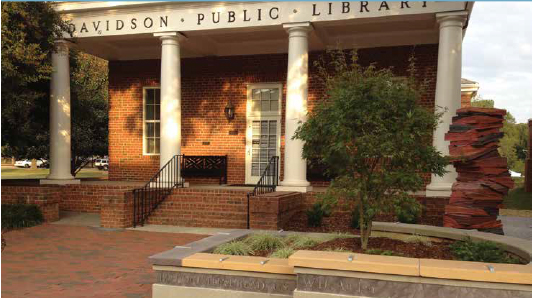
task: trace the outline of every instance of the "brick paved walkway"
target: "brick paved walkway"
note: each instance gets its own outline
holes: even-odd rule
[[[40,226],[9,232],[4,236],[8,243],[1,255],[1,290],[2,298],[9,297],[125,297],[130,298],[151,297],[151,285],[155,279],[155,275],[147,261],[147,256],[206,237],[202,235],[192,234],[176,234],[122,230],[108,231],[97,228],[45,224]]]

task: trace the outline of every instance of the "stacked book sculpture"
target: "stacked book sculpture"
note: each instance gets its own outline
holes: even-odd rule
[[[489,108],[478,108],[472,107],[457,110],[457,116],[453,118],[449,131],[444,138],[450,142],[449,150],[452,162],[458,174],[457,181],[452,188],[452,193],[448,204],[445,208],[444,223],[445,227],[468,229],[476,229],[498,233],[502,233],[502,223],[497,219],[503,198],[514,184],[507,167],[507,160],[498,154],[498,144],[504,133],[499,131],[503,126],[505,110]]]

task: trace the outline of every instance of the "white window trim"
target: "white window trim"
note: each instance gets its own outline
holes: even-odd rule
[[[146,90],[153,89],[160,89],[160,86],[153,86],[151,87],[143,87],[143,92],[142,99],[143,97],[142,104],[142,109],[143,113],[142,126],[143,132],[142,136],[143,156],[158,156],[161,154],[159,153],[147,153],[146,131],[146,117],[145,119],[146,113],[146,108],[145,110],[146,102]],[[156,123],[155,120],[154,123]],[[160,124],[160,119],[159,122]],[[160,146],[161,148],[161,143]]]

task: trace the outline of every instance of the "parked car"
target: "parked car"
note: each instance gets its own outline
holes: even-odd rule
[[[38,162],[38,167],[43,168],[49,168],[50,166],[49,161],[45,159],[41,159],[42,163],[41,162],[40,166]]]
[[[96,165],[99,170],[105,170],[107,171],[109,166],[108,161],[107,159],[101,159],[101,160],[97,160],[97,162],[99,161],[98,166],[96,163],[95,161],[95,167]]]
[[[30,159],[22,159],[24,160],[19,160],[15,162],[15,167],[17,167],[30,168],[32,163]],[[43,159],[37,159],[36,162],[37,167],[45,167],[46,164],[48,164],[47,160]]]
[[[95,159],[94,166],[98,168],[101,166],[101,163],[103,159]]]

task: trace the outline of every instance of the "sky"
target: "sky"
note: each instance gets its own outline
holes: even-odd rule
[[[516,118],[517,122],[526,122],[532,115],[532,2],[475,2],[470,21],[463,42],[463,62],[462,77],[480,83],[478,94],[485,99],[494,99],[496,108],[506,109]]]

